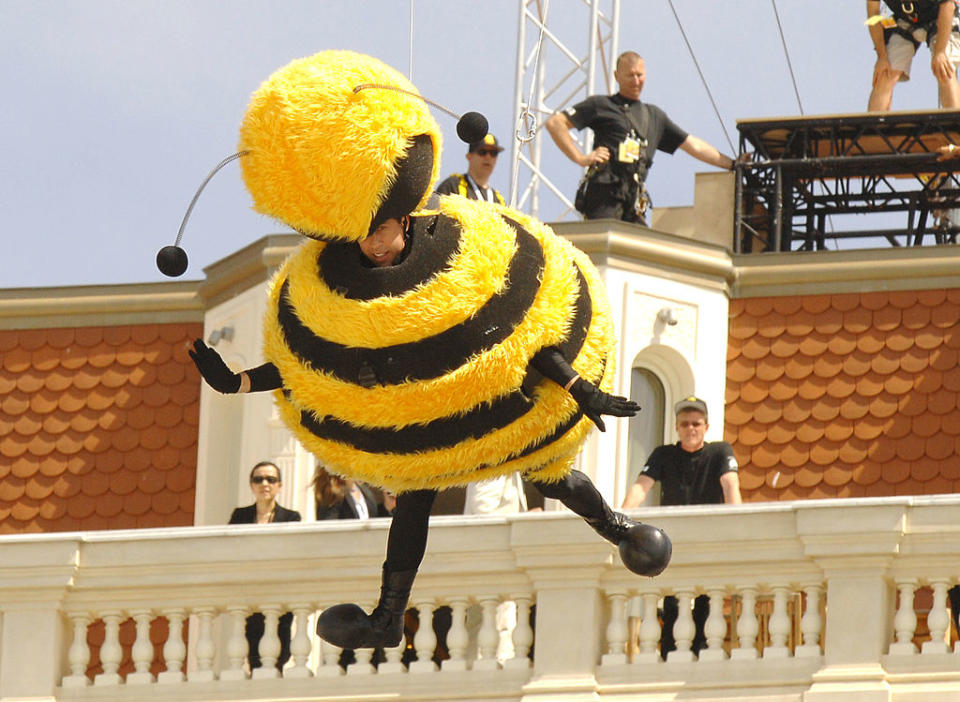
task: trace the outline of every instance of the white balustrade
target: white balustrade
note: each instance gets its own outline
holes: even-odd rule
[[[104,641],[100,649],[100,656],[103,672],[95,676],[94,685],[118,685],[121,681],[118,671],[122,658],[122,648],[119,641],[119,627],[123,617],[119,611],[109,610],[101,614],[104,624]]]
[[[949,584],[949,578],[935,578],[930,580],[930,585],[933,591],[933,604],[927,618],[927,623],[931,639],[923,643],[920,654],[946,653],[950,651],[945,637],[949,626],[949,619],[946,607],[947,591]]]
[[[182,668],[186,654],[186,647],[182,635],[185,612],[184,608],[168,608],[162,611],[169,624],[169,631],[167,640],[163,648],[163,654],[167,669],[158,675],[158,683],[181,683],[185,678]]]
[[[72,612],[68,615],[72,624],[73,635],[72,642],[69,648],[68,657],[71,673],[63,679],[62,686],[66,688],[89,686],[91,682],[86,673],[90,658],[90,652],[87,640],[87,630],[91,620],[89,615],[85,612]]]
[[[497,659],[497,649],[499,642],[499,636],[496,624],[496,609],[499,603],[499,598],[492,595],[484,595],[479,598],[482,615],[481,625],[477,636],[478,656],[473,665],[473,670],[495,670],[499,667]]]
[[[803,644],[795,649],[795,656],[804,658],[815,657],[822,655],[820,640],[823,624],[820,609],[820,597],[822,590],[821,584],[808,584],[804,586],[805,602],[805,610],[801,619],[801,627]]]
[[[709,591],[710,611],[704,627],[704,632],[707,646],[699,652],[698,659],[702,661],[711,661],[724,660],[728,657],[723,648],[723,644],[727,630],[726,621],[724,617],[724,606],[725,590],[713,588]]]
[[[529,657],[534,638],[534,633],[530,624],[531,606],[531,597],[527,595],[514,595],[513,599],[516,603],[516,613],[517,621],[513,633],[514,656],[504,664],[506,668],[520,669],[529,668],[531,664]]]
[[[626,647],[628,632],[626,613],[626,607],[627,597],[625,592],[619,591],[606,593],[610,604],[610,616],[606,631],[607,650],[601,660],[601,665],[627,664]]]
[[[441,666],[442,671],[463,671],[467,669],[467,663],[465,656],[469,641],[469,637],[466,625],[467,598],[463,597],[450,598],[449,605],[451,609],[451,625],[447,635],[447,643],[449,659],[442,661]]]
[[[409,664],[409,673],[431,673],[437,671],[437,666],[432,660],[437,644],[437,637],[433,627],[433,614],[435,606],[433,598],[420,598],[413,601],[419,615],[419,625],[413,640],[414,648],[418,659]]]
[[[229,628],[229,637],[226,650],[228,663],[228,667],[220,672],[220,680],[227,681],[234,680],[243,680],[247,678],[247,672],[244,666],[248,653],[248,645],[245,635],[246,618],[248,614],[248,609],[241,605],[229,605],[226,610],[228,619],[227,624]]]
[[[759,632],[759,624],[756,612],[757,596],[757,589],[752,587],[743,587],[741,591],[741,610],[736,629],[739,646],[731,651],[731,659],[753,659],[759,657],[755,645],[756,638]]]
[[[308,666],[308,659],[312,649],[310,637],[309,619],[312,608],[309,603],[298,603],[289,605],[294,617],[294,626],[295,634],[291,637],[290,650],[293,661],[293,666],[285,670],[284,677],[289,678],[305,678],[312,677],[313,673]]]
[[[791,622],[787,610],[787,603],[789,588],[785,586],[776,586],[772,589],[774,594],[773,603],[773,609],[769,622],[769,631],[771,639],[771,644],[763,649],[763,658],[787,658],[792,654],[786,643],[791,632]]]
[[[793,680],[785,696],[843,700],[879,681],[892,691],[909,688],[915,697],[936,698],[935,683],[955,675],[956,655],[947,656],[952,628],[946,593],[957,581],[952,538],[960,497],[904,498],[649,511],[643,518],[675,535],[674,563],[657,579],[639,578],[624,569],[612,550],[573,516],[551,513],[484,520],[439,519],[410,601],[420,611],[421,625],[413,643],[417,657],[408,670],[401,662],[403,644],[385,651],[386,660],[372,667],[370,650],[358,651],[347,680],[314,683],[309,677],[343,677],[339,649],[316,639],[313,614],[326,603],[354,601],[371,611],[388,523],[268,525],[255,529],[210,527],[0,538],[0,698],[72,698],[82,686],[84,702],[107,702],[119,698],[195,699],[196,684],[212,697],[242,701],[262,695],[265,677],[281,696],[376,695],[388,687],[412,696],[443,695],[447,685],[466,701],[483,687],[488,695],[557,697],[614,688],[629,698],[643,699],[646,689],[665,695],[697,677],[689,697],[731,697],[740,681],[751,690]],[[678,597],[677,647],[667,664],[660,659],[658,604],[669,593]],[[260,673],[249,679],[245,623],[253,611],[265,614]],[[431,660],[437,643],[431,620],[438,606],[450,606],[447,658],[439,669]],[[274,665],[281,650],[276,623],[287,610],[293,613],[290,660],[282,677]],[[24,670],[26,642],[42,641],[45,653],[28,659],[54,668],[52,676],[11,676],[9,670]],[[693,602],[703,594],[711,602],[703,633],[707,645],[694,657]],[[513,656],[501,649],[496,611],[514,602]],[[254,576],[248,567],[251,538],[268,557]],[[71,564],[62,585],[43,579],[61,563]],[[94,624],[104,632],[98,650],[86,643]],[[154,644],[150,634],[166,619],[167,639]],[[469,603],[476,603],[477,629],[469,628]],[[532,604],[537,603],[537,627],[530,626]],[[627,625],[631,614],[640,620],[632,634]],[[397,676],[394,683],[376,682],[382,675]],[[312,600],[323,591],[325,603]]]
[[[150,627],[153,617],[150,609],[136,609],[131,611],[130,615],[135,622],[136,632],[136,638],[131,650],[131,656],[134,666],[134,672],[127,674],[125,682],[129,685],[154,683],[157,679],[150,671],[154,651],[152,642],[150,638]]]

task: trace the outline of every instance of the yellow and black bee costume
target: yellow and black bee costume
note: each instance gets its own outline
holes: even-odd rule
[[[390,535],[381,603],[370,617],[351,604],[326,610],[318,628],[325,639],[348,648],[397,644],[407,595],[425,546],[427,518],[436,490],[518,470],[550,497],[558,497],[612,542],[642,541],[646,560],[637,571],[653,575],[667,565],[669,541],[658,529],[642,528],[611,510],[584,474],[570,470],[573,459],[599,413],[634,414],[636,405],[606,394],[612,383],[615,339],[604,289],[590,260],[541,223],[514,210],[454,196],[440,198],[438,206],[424,210],[439,169],[440,131],[415,87],[400,74],[374,58],[333,50],[291,63],[270,77],[255,94],[241,128],[242,174],[258,211],[279,219],[308,238],[275,276],[265,321],[264,366],[236,375],[199,340],[192,355],[208,383],[224,392],[274,389],[282,418],[299,440],[331,471],[400,493]],[[384,222],[413,213],[402,261],[390,267],[371,267],[356,244]]]

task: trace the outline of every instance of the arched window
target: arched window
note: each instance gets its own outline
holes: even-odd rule
[[[630,398],[641,406],[641,412],[629,419],[628,440],[628,462],[627,489],[635,481],[651,452],[665,441],[664,424],[666,395],[663,383],[657,375],[646,368],[634,367],[631,373]],[[659,504],[659,483],[648,497],[644,504]]]

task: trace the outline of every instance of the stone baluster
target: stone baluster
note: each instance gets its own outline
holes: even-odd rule
[[[756,602],[757,592],[755,588],[746,587],[742,589],[741,596],[742,600],[740,616],[737,623],[737,634],[740,645],[731,652],[731,659],[757,659],[758,655],[755,645],[756,638],[759,632],[759,624],[756,614]]]
[[[801,630],[803,634],[803,644],[795,648],[795,656],[800,657],[815,657],[821,655],[820,638],[822,631],[822,618],[820,612],[820,596],[822,588],[819,583],[806,585],[804,589],[806,602],[806,608],[801,620]]]
[[[259,642],[259,653],[262,665],[252,671],[252,679],[273,679],[281,676],[276,666],[281,650],[281,644],[278,632],[278,626],[281,607],[277,604],[265,604],[258,607],[264,617],[264,633]]]
[[[402,662],[403,655],[406,647],[406,636],[402,633],[399,643],[395,646],[384,648],[384,656],[386,660],[379,663],[375,670],[379,674],[396,674],[406,672],[406,668]]]
[[[103,672],[95,676],[94,685],[119,685],[123,681],[117,671],[122,659],[122,648],[119,641],[119,628],[122,617],[120,610],[108,610],[101,614],[105,627],[104,641],[100,651],[100,657],[103,668]]]
[[[330,643],[323,639],[320,639],[320,659],[316,671],[316,677],[335,677],[345,674],[344,669],[340,667],[339,661],[342,649]]]
[[[889,655],[914,655],[918,652],[913,640],[917,624],[917,619],[914,607],[914,596],[918,581],[914,578],[901,578],[896,580],[899,593],[899,602],[894,621],[894,626],[896,634],[896,641],[890,646]]]
[[[693,619],[691,606],[695,593],[689,590],[682,590],[677,592],[676,597],[678,605],[678,617],[673,627],[676,649],[668,653],[667,660],[671,662],[678,661],[693,661],[695,657],[691,649],[692,643],[695,633],[695,625]]]
[[[167,669],[158,675],[158,683],[178,683],[184,681],[184,675],[182,671],[184,661],[186,654],[186,648],[183,638],[183,624],[185,616],[185,610],[181,608],[171,608],[162,612],[169,624],[169,633],[163,648],[163,653]]]
[[[930,580],[930,584],[933,590],[933,605],[928,615],[927,622],[930,633],[931,639],[923,643],[921,650],[921,654],[942,653],[949,653],[949,647],[945,638],[950,624],[946,606],[947,594],[949,583],[949,578],[935,578]]]
[[[370,675],[376,672],[376,668],[372,665],[372,660],[374,649],[370,648],[354,649],[355,662],[348,666],[346,673],[349,676],[366,675]],[[366,612],[371,612],[376,605],[370,601],[361,605]]]
[[[65,688],[86,687],[92,683],[86,674],[90,659],[90,651],[87,642],[87,630],[91,620],[88,612],[71,612],[69,616],[73,627],[73,639],[68,654],[68,660],[72,674],[63,678],[61,685]]]
[[[496,624],[496,608],[499,602],[499,597],[492,595],[486,595],[479,598],[482,614],[481,625],[477,636],[478,652],[478,658],[473,665],[473,670],[496,670],[499,666],[497,659],[497,647],[499,640]]]
[[[187,677],[190,682],[209,682],[215,680],[216,676],[213,669],[213,663],[216,652],[216,648],[213,638],[213,619],[216,613],[215,608],[211,606],[197,607],[194,612],[197,618],[198,626],[196,649],[197,669],[189,671]]]
[[[658,650],[658,645],[661,634],[661,628],[657,613],[657,606],[659,598],[659,592],[644,592],[642,596],[643,602],[643,613],[639,632],[640,646],[640,651],[635,657],[633,662],[640,664],[651,664],[660,662],[660,656]]]
[[[150,638],[150,627],[152,616],[150,609],[136,609],[129,612],[136,625],[136,638],[131,650],[131,656],[135,671],[130,673],[126,676],[126,685],[149,684],[155,682],[155,676],[150,672],[154,651],[153,645]]]
[[[726,660],[727,654],[723,648],[723,644],[727,628],[723,611],[724,607],[725,589],[715,588],[709,591],[710,611],[704,627],[704,632],[706,639],[707,647],[701,650],[698,657],[700,661],[711,661]]]
[[[226,648],[227,660],[227,668],[220,672],[220,680],[241,680],[246,679],[247,675],[244,665],[248,652],[248,646],[245,634],[245,626],[247,611],[245,607],[238,605],[231,605],[226,609],[229,619],[230,633]]]
[[[787,602],[789,594],[789,588],[785,586],[776,586],[772,589],[774,594],[773,609],[770,619],[769,628],[772,644],[763,651],[763,658],[785,658],[790,657],[790,650],[787,643],[791,628],[790,619],[787,610]]]
[[[534,637],[534,633],[530,623],[531,599],[529,595],[521,594],[512,596],[516,603],[517,623],[513,633],[513,640],[515,652],[514,657],[505,663],[504,668],[528,668],[532,665],[529,656]]]
[[[313,672],[309,668],[307,663],[312,648],[309,636],[309,616],[312,609],[310,604],[305,603],[290,604],[290,608],[294,615],[295,633],[292,637],[290,647],[294,665],[284,672],[284,678],[308,678],[313,676]]]
[[[419,625],[413,641],[414,648],[417,655],[417,660],[410,663],[409,673],[420,673],[433,672],[437,670],[437,666],[432,660],[437,643],[437,638],[433,628],[433,614],[435,607],[435,602],[433,598],[421,597],[414,602],[419,614]]]
[[[607,652],[601,657],[601,665],[621,665],[627,663],[626,648],[626,642],[628,633],[626,618],[626,608],[627,594],[622,591],[609,591],[607,596],[610,603],[609,612],[609,619],[605,633],[607,645]]]
[[[465,657],[466,650],[469,643],[469,636],[466,626],[466,619],[467,599],[463,597],[455,597],[450,599],[449,604],[451,611],[451,625],[447,635],[447,645],[450,658],[441,662],[441,671],[462,671],[467,669]]]

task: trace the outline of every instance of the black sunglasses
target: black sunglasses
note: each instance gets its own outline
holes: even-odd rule
[[[251,478],[251,482],[256,484],[260,484],[265,481],[271,484],[275,484],[279,482],[279,478],[275,476],[261,475],[256,475]]]
[[[475,151],[476,154],[483,156],[489,156],[498,157],[500,152],[495,150],[489,149],[483,149]]]

